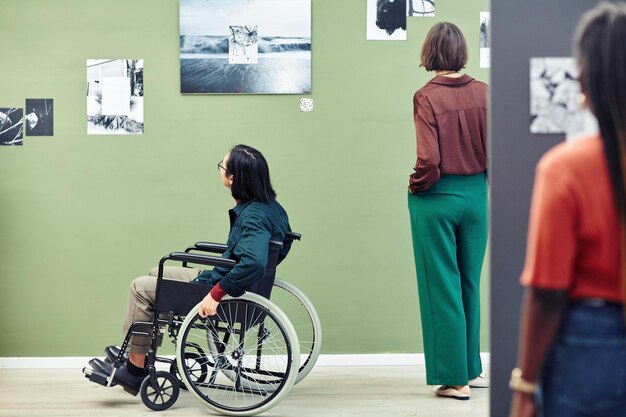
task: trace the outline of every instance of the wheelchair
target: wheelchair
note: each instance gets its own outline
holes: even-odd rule
[[[242,297],[224,297],[218,306],[216,315],[202,318],[198,315],[199,303],[210,290],[211,286],[163,279],[164,262],[181,262],[183,267],[194,264],[232,268],[237,263],[233,260],[207,254],[226,252],[226,245],[200,241],[183,252],[173,252],[161,259],[158,270],[154,320],[150,322],[135,322],[129,330],[113,363],[112,373],[108,375],[85,367],[83,372],[90,381],[106,386],[111,386],[116,370],[123,365],[131,336],[151,336],[152,342],[146,361],[147,375],[143,381],[139,392],[143,402],[148,408],[158,411],[168,409],[176,402],[181,388],[189,391],[211,410],[221,414],[235,416],[250,416],[269,410],[281,401],[293,385],[301,381],[314,367],[321,348],[322,334],[319,318],[310,300],[294,285],[275,277],[278,256],[283,244],[302,239],[299,233],[287,232],[284,242],[270,242],[267,265],[264,277],[250,286]],[[163,336],[160,330],[166,328],[168,334],[175,346],[176,359],[156,355]],[[169,365],[169,371],[157,370],[157,362]]]

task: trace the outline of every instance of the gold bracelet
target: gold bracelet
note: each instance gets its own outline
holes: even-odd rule
[[[509,388],[514,391],[529,394],[534,394],[537,389],[537,384],[532,382],[527,381],[522,378],[522,371],[518,368],[514,368],[511,373],[509,384]]]

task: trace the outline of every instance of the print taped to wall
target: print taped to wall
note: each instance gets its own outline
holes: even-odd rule
[[[92,135],[107,134],[143,134],[144,130],[143,69],[143,60],[112,59],[89,59],[87,63],[87,110],[88,134]]]
[[[202,94],[309,94],[311,90],[311,0],[180,0],[180,61],[181,93]]]
[[[407,6],[407,16],[418,17],[435,17],[435,0],[406,0]]]
[[[230,35],[229,36],[229,64],[258,64],[258,31],[257,26],[229,26]]]
[[[25,104],[25,115],[26,134],[29,136],[53,136],[53,99],[26,99]]]
[[[367,0],[367,17],[366,40],[406,40],[406,29],[407,11],[406,0]]]
[[[479,42],[480,50],[480,68],[490,68],[490,45],[491,41],[490,36],[491,32],[490,27],[490,12],[480,12]]]
[[[571,131],[582,131],[584,127],[582,118],[579,114],[581,110],[577,98],[580,91],[580,86],[577,79],[578,72],[573,58],[557,57],[559,58],[530,58],[530,112],[531,120],[530,129],[531,133],[547,134],[552,133],[565,133]]]
[[[23,109],[19,108],[0,108],[0,145],[13,146],[19,146],[23,145]]]

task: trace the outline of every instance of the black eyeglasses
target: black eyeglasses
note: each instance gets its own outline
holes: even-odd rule
[[[221,168],[222,169],[226,172],[224,173],[228,173],[228,170],[221,164],[223,164],[223,160],[222,160],[217,164],[218,172]]]

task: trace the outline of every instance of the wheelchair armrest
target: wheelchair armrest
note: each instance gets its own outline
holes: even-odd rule
[[[285,237],[286,239],[297,240],[301,241],[301,235],[300,233],[292,232],[289,231],[285,233]]]
[[[188,263],[200,264],[209,266],[220,267],[233,268],[236,264],[235,260],[219,257],[199,254],[195,254],[184,252],[174,252],[162,258],[160,265],[161,266],[165,261],[170,260],[183,262]]]
[[[218,253],[224,253],[227,249],[227,245],[223,244],[208,242],[198,242],[193,246],[188,247],[185,251],[187,253],[193,250],[197,250],[205,252]]]

